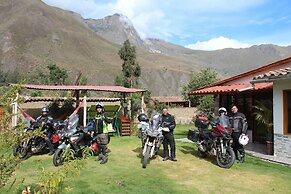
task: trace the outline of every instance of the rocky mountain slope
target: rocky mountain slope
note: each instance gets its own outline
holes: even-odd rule
[[[117,53],[125,39],[129,39],[137,48],[137,59],[142,69],[141,83],[143,87],[152,91],[153,95],[179,95],[181,86],[189,81],[191,73],[207,67],[212,67],[218,71],[222,77],[226,77],[291,55],[291,47],[280,47],[273,45],[254,46],[247,49],[226,49],[215,51],[196,51],[155,39],[142,40],[128,19],[124,16],[117,14],[98,20],[84,19],[78,14],[47,5],[39,0],[0,0],[0,66],[2,71],[8,72],[18,71],[28,76],[40,71],[45,73],[47,64],[54,63],[66,69],[72,82],[80,70],[88,79],[88,84],[101,85],[113,85],[115,77],[121,72],[121,62]]]

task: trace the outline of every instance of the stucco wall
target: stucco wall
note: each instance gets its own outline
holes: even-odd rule
[[[291,89],[291,80],[280,80],[282,81],[278,81],[274,82],[273,87],[273,106],[274,124],[274,134],[283,134],[283,90],[290,89]]]
[[[282,80],[280,81],[275,81],[273,85],[273,105],[274,125],[274,155],[277,156],[281,157],[290,158],[291,160],[291,136],[289,135],[283,135],[284,131],[283,126],[283,90],[290,89],[291,89],[291,80]]]

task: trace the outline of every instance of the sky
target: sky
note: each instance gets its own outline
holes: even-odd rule
[[[268,44],[274,44],[282,46],[286,46],[291,45],[291,0],[157,0],[74,0],[41,0],[49,5],[76,12],[85,18],[99,19],[117,13],[127,16],[134,26],[141,38],[156,38],[160,39],[189,48],[197,50],[214,50],[226,48],[245,48],[253,45]]]

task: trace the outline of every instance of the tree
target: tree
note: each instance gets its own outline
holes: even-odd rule
[[[67,71],[63,68],[58,67],[56,64],[50,64],[46,67],[48,68],[50,72],[49,74],[49,78],[50,82],[54,84],[55,85],[62,85],[66,82],[65,81],[68,77]]]
[[[199,99],[201,99],[201,96],[190,96],[189,98],[188,93],[191,91],[196,90],[205,86],[211,83],[218,81],[218,75],[216,71],[210,68],[205,68],[207,69],[202,69],[200,72],[196,73],[193,74],[188,85],[184,86],[182,90],[182,94],[186,100],[190,100],[192,105],[199,105]]]
[[[126,40],[123,44],[122,48],[120,49],[118,53],[120,57],[123,61],[122,66],[122,75],[124,76],[118,78],[118,80],[123,82],[123,86],[129,87],[133,87],[137,85],[138,83],[138,78],[140,77],[141,73],[141,69],[139,65],[136,61],[136,51],[135,47],[130,44],[129,40]]]

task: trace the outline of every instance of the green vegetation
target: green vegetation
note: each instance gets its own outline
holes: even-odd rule
[[[131,45],[128,39],[123,44],[122,48],[119,50],[118,55],[119,55],[121,60],[123,60],[122,67],[122,76],[116,78],[116,83],[121,81],[123,86],[130,87],[130,88],[134,87],[138,85],[138,78],[140,77],[141,73],[141,69],[139,65],[136,61],[136,50],[135,46],[131,46]]]
[[[289,183],[291,178],[291,168],[284,166],[265,162],[259,159],[249,156],[246,159],[246,163],[242,165],[235,163],[231,169],[223,169],[218,167],[215,163],[215,159],[211,157],[204,159],[199,158],[197,154],[197,149],[195,145],[191,143],[183,143],[176,140],[178,162],[162,161],[162,157],[158,156],[152,160],[146,169],[142,169],[141,164],[140,149],[140,139],[134,136],[129,137],[113,137],[109,145],[109,162],[105,165],[101,165],[92,157],[84,161],[85,163],[78,176],[73,175],[66,178],[66,180],[63,184],[61,193],[148,193],[233,193],[289,193],[291,188]],[[32,187],[40,182],[37,166],[45,166],[46,170],[54,173],[61,168],[52,166],[52,157],[45,155],[34,156],[23,162],[9,181],[13,181],[16,177],[15,185],[10,189],[6,186],[0,193],[12,193],[19,192],[25,186],[30,186]],[[186,137],[188,126],[184,125],[178,125],[176,129],[176,137]]]
[[[199,72],[197,73],[193,73],[190,80],[188,84],[183,87],[182,94],[184,97],[184,99],[190,100],[192,105],[197,106],[198,110],[199,110],[206,113],[212,113],[214,110],[214,97],[213,95],[199,96],[188,96],[188,93],[194,90],[196,90],[214,82],[218,81],[218,75],[216,71],[210,68],[206,68],[208,69],[203,69]]]
[[[58,67],[56,64],[50,64],[46,67],[49,69],[49,80],[51,84],[58,85],[62,85],[66,82],[65,81],[68,77],[67,71],[63,68]]]

